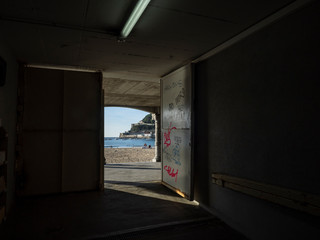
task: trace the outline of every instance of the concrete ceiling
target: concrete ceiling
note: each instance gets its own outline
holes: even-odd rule
[[[152,107],[160,107],[160,84],[157,82],[149,82],[133,80],[122,79],[116,78],[106,78],[103,86],[105,93],[104,100],[108,105],[113,106],[129,106]]]
[[[30,64],[44,65],[67,66],[82,69],[98,70],[104,72],[105,106],[160,106],[160,90],[159,79],[164,75],[187,63],[219,45],[290,3],[295,1],[289,0],[224,0],[152,0],[130,35],[125,42],[118,42],[117,37],[129,14],[137,1],[131,0],[1,0],[0,17],[0,35],[12,49],[18,60]]]

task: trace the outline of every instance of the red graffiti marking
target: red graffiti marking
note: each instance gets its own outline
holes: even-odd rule
[[[175,129],[176,129],[176,127],[172,127],[171,129],[171,121],[169,127],[168,132],[165,132],[164,134],[165,140],[164,144],[168,147],[171,145],[171,141],[170,136],[172,130]]]
[[[177,182],[178,168],[174,174],[174,169],[169,166],[165,165],[167,166],[164,166],[164,168],[167,172],[169,175],[170,176],[174,178],[175,178],[175,182]]]

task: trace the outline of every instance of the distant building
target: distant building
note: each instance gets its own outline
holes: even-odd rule
[[[135,133],[133,134],[127,131],[124,133],[120,133],[119,138],[153,138],[155,137],[155,133],[150,131],[151,132],[143,132]]]

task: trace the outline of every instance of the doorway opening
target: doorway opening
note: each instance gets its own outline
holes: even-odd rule
[[[104,110],[105,117],[104,124],[105,124],[104,131],[104,143],[106,163],[118,163],[141,162],[152,162],[155,156],[154,154],[155,146],[155,121],[152,116],[152,114],[144,111],[129,108],[117,107],[105,107]]]
[[[152,113],[130,108],[116,107],[105,107],[104,112],[105,116],[104,149],[105,164],[104,168],[105,174],[105,187],[109,188],[120,187],[114,185],[129,185],[138,184],[142,182],[161,182],[161,163],[155,161],[156,146],[155,139],[155,120]]]
[[[193,206],[198,204],[188,201],[166,187],[162,182],[162,166],[160,161],[156,161],[157,144],[161,145],[161,141],[156,140],[161,133],[156,132],[155,126],[157,123],[152,115],[148,112],[138,110],[129,108],[117,107],[105,107],[104,112],[105,135],[104,148],[105,157],[104,174],[104,184],[105,192],[116,198],[116,196],[125,194],[133,198],[137,197],[142,199],[146,199],[153,206],[155,201],[163,201],[163,203],[170,202]]]

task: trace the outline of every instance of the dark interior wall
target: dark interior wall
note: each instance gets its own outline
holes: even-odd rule
[[[208,83],[208,77],[206,69],[200,69],[200,65],[195,65],[194,68],[195,71],[193,88],[194,86],[194,154],[194,197],[197,201],[209,206],[209,196],[208,198],[210,181],[211,178],[209,166],[208,149],[209,142],[208,125],[209,120],[208,116],[209,114],[208,107],[210,104],[208,101],[208,97],[209,91],[207,91]]]
[[[18,65],[16,60],[4,43],[0,40],[0,56],[6,61],[7,65],[6,78],[6,82],[4,86],[0,87],[0,117],[2,120],[2,124],[8,133],[8,150],[7,161],[8,159],[7,171],[8,175],[7,176],[7,211],[11,208],[13,202],[14,194],[14,167],[15,153],[16,131],[16,119],[17,113],[16,109],[17,95],[18,68]]]
[[[318,0],[306,6],[257,32],[210,58],[196,65],[195,82],[196,136],[195,173],[195,198],[215,211],[224,220],[253,239],[293,239],[316,232],[319,219],[300,212],[282,207],[213,185],[210,180],[210,173],[216,172],[316,194],[320,194],[320,124],[320,97],[319,90],[320,70],[319,51],[320,35],[320,5]]]

